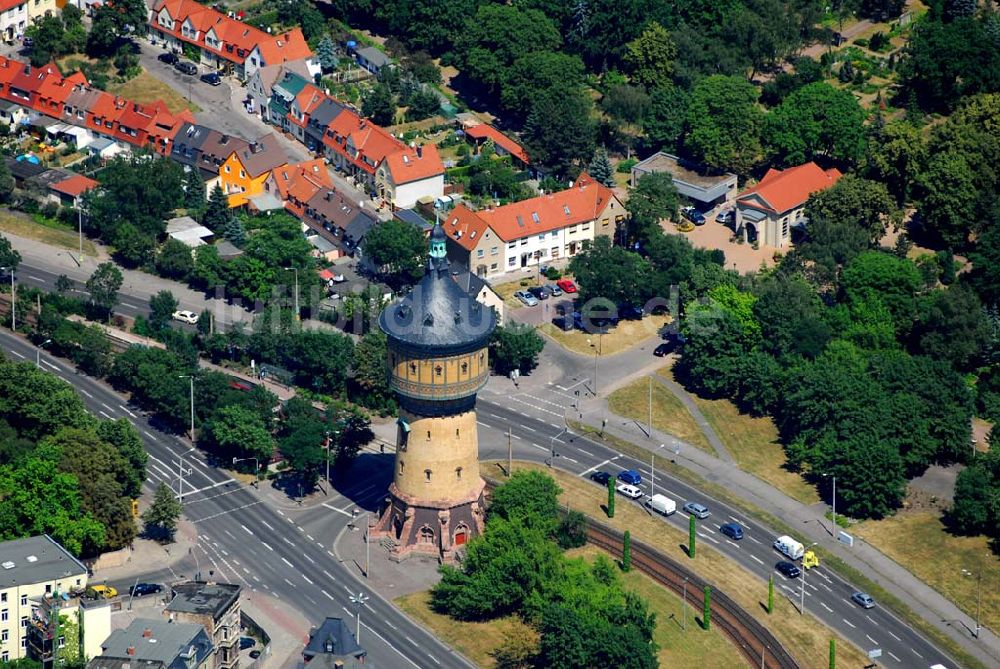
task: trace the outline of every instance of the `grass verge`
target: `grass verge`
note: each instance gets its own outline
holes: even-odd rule
[[[815,549],[824,564],[852,584],[876,598],[881,606],[888,608],[967,669],[986,669],[985,665],[966,651],[956,642],[914,612],[892,593],[873,581],[868,576],[818,545]],[[743,500],[721,485],[713,483],[682,467],[671,463],[667,458],[656,457],[657,472],[664,472],[683,480],[771,528],[777,533],[800,536],[793,528],[777,517]],[[601,442],[642,461],[650,457],[649,451],[627,441],[608,434],[602,435],[599,430],[576,421],[568,421],[568,425],[577,433],[586,435],[592,440]]]
[[[618,415],[636,420],[644,425],[648,422],[650,398],[650,386],[652,390],[652,420],[654,429],[666,432],[712,455],[716,454],[693,416],[675,395],[660,383],[654,380],[650,383],[649,378],[642,378],[614,391],[608,398],[609,410]]]
[[[47,244],[74,250],[79,250],[79,239],[78,232],[53,221],[40,217],[35,220],[25,214],[3,209],[0,213],[0,230],[17,236],[32,239]],[[84,239],[83,246],[84,253],[92,256],[96,255],[96,248],[91,241]]]
[[[185,109],[195,112],[202,111],[198,105],[191,103],[175,90],[168,85],[147,72],[143,72],[126,82],[109,86],[109,92],[143,104],[148,104],[161,99],[172,113],[177,113]]]
[[[660,667],[746,667],[750,666],[736,647],[717,627],[713,627],[707,635],[693,620],[700,612],[697,593],[689,593],[687,609],[687,631],[683,630],[684,612],[682,599],[641,572],[634,570],[621,574],[626,589],[635,592],[648,602],[651,612],[656,613],[656,626],[653,637],[659,648],[658,661]],[[598,555],[611,556],[592,545],[566,552],[569,557],[581,557],[592,563]]]
[[[599,351],[600,357],[611,356],[633,347],[643,341],[656,337],[660,329],[669,321],[669,317],[664,315],[649,315],[640,320],[622,320],[605,334],[599,336],[579,330],[564,331],[547,322],[540,326],[540,330],[568,350],[585,355],[594,355],[595,349]],[[556,312],[550,310],[552,317],[556,317]]]
[[[607,519],[601,508],[608,498],[605,490],[578,477],[533,463],[515,461],[514,468],[544,470],[555,478],[562,491],[559,501],[570,508],[580,511],[622,531],[629,528],[633,537],[668,555],[685,562],[688,567],[726,594],[769,629],[804,668],[827,666],[829,643],[832,632],[812,615],[800,616],[792,603],[776,589],[774,614],[768,616],[763,607],[767,600],[767,584],[761,578],[713,550],[709,544],[701,543],[695,560],[689,560],[682,546],[687,544],[687,533],[674,527],[651,515],[638,505],[623,503],[616,505],[615,519]],[[838,661],[844,666],[862,666],[868,662],[862,651],[843,639],[838,639]],[[499,475],[498,463],[483,462],[487,474]],[[701,605],[698,595],[694,593],[692,600],[695,609]],[[702,633],[698,628],[692,630],[690,619],[688,633]],[[666,666],[697,666],[705,662]],[[728,666],[712,664],[707,666]]]
[[[864,539],[916,575],[922,580],[955,603],[974,620],[976,614],[978,573],[995,574],[1000,566],[1000,560],[991,553],[985,536],[967,537],[955,536],[947,532],[938,513],[929,511],[901,511],[892,517],[877,521],[865,521],[854,526],[853,533]],[[995,630],[1000,626],[1000,591],[988,585],[982,588],[981,624]],[[962,573],[963,569],[973,575],[968,577]]]
[[[515,616],[508,617],[486,622],[463,622],[435,612],[430,607],[430,591],[422,591],[400,597],[394,600],[395,604],[436,636],[455,648],[479,667],[489,668],[494,667],[495,663],[490,653],[502,644],[507,635],[537,635],[535,631]]]

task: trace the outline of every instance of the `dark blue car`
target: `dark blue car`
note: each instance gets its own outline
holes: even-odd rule
[[[642,479],[640,474],[635,470],[624,470],[619,473],[617,478],[621,481],[630,485],[637,486],[641,485]]]
[[[720,526],[720,532],[724,535],[734,540],[740,540],[743,538],[744,534],[743,528],[737,523],[728,523]]]

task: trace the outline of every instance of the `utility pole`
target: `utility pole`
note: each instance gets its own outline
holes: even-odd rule
[[[78,256],[79,262],[82,266],[83,252],[82,254],[83,243],[82,220],[82,208],[78,208],[78,221],[79,243],[79,249]]]
[[[652,377],[651,374],[648,378],[648,424],[647,439],[651,438],[652,434]]]
[[[298,268],[294,267],[287,267],[286,270],[290,270],[294,272],[294,302],[295,320],[300,321],[299,296],[298,273]]]
[[[359,594],[350,596],[350,601],[358,606],[356,634],[356,641],[360,646],[361,609],[364,605],[368,601],[369,597],[360,592]]]
[[[194,393],[194,374],[190,375],[181,375],[177,378],[185,378],[189,379],[190,385],[190,436],[193,447],[195,443],[195,416]]]
[[[832,477],[832,516],[834,536],[836,536],[837,529],[836,512],[836,477],[835,473]]]
[[[366,552],[365,575],[366,579],[369,579],[370,569],[370,532],[369,534],[370,526],[370,512],[366,512],[366,525],[365,538]]]

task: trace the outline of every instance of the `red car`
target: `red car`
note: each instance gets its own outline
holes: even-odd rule
[[[564,293],[576,293],[577,289],[573,282],[567,279],[562,279],[556,282],[556,284]]]

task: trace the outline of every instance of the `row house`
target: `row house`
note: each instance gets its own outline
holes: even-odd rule
[[[219,182],[228,199],[229,207],[238,207],[246,205],[251,197],[264,193],[264,185],[273,170],[287,163],[287,157],[273,133],[269,133],[254,142],[250,142],[246,148],[231,153],[223,163],[219,171]]]
[[[321,69],[298,26],[277,36],[270,34],[193,0],[157,0],[151,11],[149,26],[149,37],[154,44],[159,43],[172,50],[182,51],[187,44],[199,50],[201,63],[225,74],[232,74],[246,82],[259,68],[305,59],[310,78],[320,74]]]
[[[281,166],[273,170],[264,185],[265,192],[272,193],[284,203],[284,208],[301,220],[308,202],[319,192],[332,190],[334,186],[332,179],[323,159],[314,159],[301,163]]]
[[[197,169],[205,185],[206,196],[210,196],[211,192],[219,182],[221,168],[233,153],[249,149],[249,142],[241,138],[228,135],[208,127],[187,122],[175,136],[170,158],[189,169]]]
[[[449,257],[480,277],[493,277],[564,257],[571,257],[583,250],[584,244],[600,236],[612,238],[618,225],[622,224],[627,214],[624,206],[612,190],[583,173],[574,185],[567,189],[495,208],[474,211],[461,204],[450,212],[442,225],[448,237]]]
[[[0,0],[0,31],[4,40],[11,41],[22,37],[26,29],[34,20],[57,12],[57,0]]]
[[[368,231],[378,223],[376,216],[364,207],[363,203],[356,204],[332,188],[315,193],[306,204],[301,218],[309,227],[326,239],[334,243],[341,255],[354,255]]]
[[[149,148],[163,155],[170,154],[172,140],[185,122],[194,122],[194,116],[186,110],[178,114],[172,114],[161,100],[150,104],[141,104],[91,88],[84,75],[79,71],[64,78],[54,64],[36,68],[16,60],[0,57],[0,98],[46,116],[88,131],[86,136],[74,132],[78,147],[92,140],[101,139],[132,146]]]
[[[265,122],[269,122],[269,105],[274,85],[282,80],[290,73],[298,74],[304,81],[313,80],[309,68],[309,59],[298,59],[279,64],[259,68],[248,78],[247,85],[248,94],[244,101],[249,114],[259,113]]]

